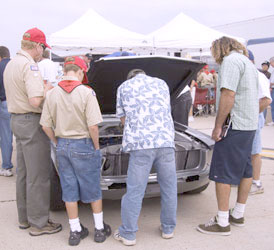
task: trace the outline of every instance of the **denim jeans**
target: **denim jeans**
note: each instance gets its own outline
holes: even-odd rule
[[[271,104],[270,103],[271,106],[271,110],[272,120],[274,123],[274,88],[272,88],[271,95],[272,100],[273,100]]]
[[[79,139],[72,139],[58,138],[58,142],[56,150],[60,180],[62,189],[62,198],[64,202],[76,202],[80,200],[85,203],[93,202],[102,199],[102,194],[100,185],[101,167],[101,154],[100,150],[94,150],[93,144],[91,138]]]
[[[142,203],[146,188],[148,179],[152,166],[156,169],[158,182],[160,186],[161,196],[161,212],[160,219],[163,232],[168,234],[173,232],[176,225],[177,197],[177,182],[175,162],[175,150],[172,148],[159,148],[155,149],[148,149],[132,151],[130,153],[127,182],[127,193],[123,196],[121,204],[121,214],[122,224],[119,229],[121,236],[129,240],[134,240],[136,237],[136,233],[138,229],[137,221],[141,211]]]
[[[8,112],[7,106],[7,102],[5,101],[0,101],[0,135],[1,143],[2,163],[2,168],[5,169],[11,169],[13,166],[11,162],[12,153],[13,149],[12,144],[12,139],[13,137],[10,125],[10,115]]]

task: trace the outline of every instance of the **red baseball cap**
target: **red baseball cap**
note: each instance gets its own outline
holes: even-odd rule
[[[65,62],[64,65],[65,66],[69,64],[73,64],[76,65],[81,68],[84,72],[84,77],[82,83],[86,84],[87,83],[88,83],[87,73],[86,75],[87,69],[88,69],[86,64],[84,60],[79,57],[75,56],[70,57],[75,60],[70,60]]]
[[[51,49],[51,48],[46,42],[46,37],[44,33],[40,30],[37,28],[32,28],[25,32],[23,36],[23,40],[27,40],[38,43],[44,44],[47,48]]]
[[[204,69],[208,69],[209,68],[208,65],[206,65],[202,68]]]

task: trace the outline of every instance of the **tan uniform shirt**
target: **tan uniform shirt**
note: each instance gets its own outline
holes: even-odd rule
[[[204,72],[202,72],[202,73],[198,75],[197,82],[200,83],[201,87],[202,87],[209,84],[210,85],[212,85],[214,81],[213,78],[212,74],[211,73],[207,74]]]
[[[9,112],[12,113],[22,114],[32,112],[37,113],[41,113],[42,109],[33,107],[29,103],[29,98],[36,97],[43,97],[44,93],[44,87],[42,78],[39,69],[37,65],[31,56],[25,51],[21,50],[16,55],[12,60],[8,63],[4,72],[4,84],[6,93],[8,109]]]
[[[41,126],[49,127],[53,128],[56,137],[76,139],[86,138],[90,138],[88,127],[95,125],[103,121],[99,105],[94,91],[91,89],[83,85],[77,87],[70,93],[65,92],[60,86],[57,86],[51,90],[47,93],[40,122]],[[79,80],[76,78],[72,79],[71,77],[63,77],[63,80]]]

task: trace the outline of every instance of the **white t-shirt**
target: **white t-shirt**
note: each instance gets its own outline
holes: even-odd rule
[[[270,84],[269,80],[264,74],[259,71],[258,72],[258,78],[259,84],[258,95],[258,99],[260,99],[266,97],[272,100],[270,92]],[[262,111],[259,115],[258,126],[259,129],[262,129],[264,127],[265,119]]]
[[[271,101],[272,99],[270,93],[270,83],[266,76],[262,73],[258,71],[259,88],[259,99],[266,97],[270,99]]]
[[[52,83],[53,85],[57,83],[57,74],[58,76],[57,68],[54,62],[49,59],[44,59],[38,63],[38,66],[42,76],[43,80],[46,80]]]
[[[178,98],[183,94],[190,90],[190,88],[187,84],[182,91],[180,93],[177,98]]]
[[[274,69],[271,74],[270,81],[270,83],[274,83]],[[272,87],[273,89],[274,87],[274,86]]]

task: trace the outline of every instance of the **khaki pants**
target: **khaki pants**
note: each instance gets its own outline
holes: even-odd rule
[[[50,149],[50,141],[43,131],[39,123],[40,119],[40,114],[29,113],[27,114],[12,114],[11,119],[11,128],[16,138],[17,160],[17,170],[16,191],[17,207],[18,211],[19,223],[27,222],[31,225],[40,228],[46,225],[49,218],[50,192],[50,172],[51,168]]]

